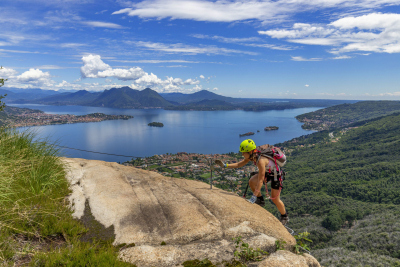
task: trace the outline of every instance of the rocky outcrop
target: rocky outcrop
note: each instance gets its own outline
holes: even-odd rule
[[[282,240],[286,242],[286,249],[291,251],[296,241],[273,215],[259,206],[252,204],[235,194],[215,188],[211,190],[209,185],[198,181],[165,177],[156,173],[114,163],[94,160],[63,158],[67,166],[67,177],[71,185],[72,193],[69,198],[73,208],[75,218],[84,220],[88,207],[93,218],[105,228],[114,229],[114,244],[136,244],[120,251],[120,259],[135,264],[139,267],[154,266],[178,266],[186,260],[202,259],[207,258],[213,262],[219,262],[232,259],[235,248],[232,238],[240,236],[252,247],[271,252],[269,256],[257,266],[319,266],[318,262],[310,256],[300,256],[287,251],[275,251],[275,240]],[[293,261],[293,265],[286,264]]]

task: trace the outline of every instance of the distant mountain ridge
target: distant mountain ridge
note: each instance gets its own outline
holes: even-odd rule
[[[87,104],[93,106],[101,106],[119,108],[130,108],[153,107],[163,107],[170,106],[174,105],[163,98],[155,91],[149,88],[147,88],[141,91],[132,89],[129,87],[123,87],[121,88],[113,88],[109,90],[106,90],[90,103]]]
[[[104,90],[103,92],[91,92],[83,90],[71,93],[62,93],[33,100],[26,100],[18,101],[18,103],[34,103],[52,105],[74,105],[93,106],[119,108],[134,108],[157,107],[163,107],[174,105],[163,98],[155,91],[149,88],[139,91],[126,86],[121,88],[112,88],[108,90]]]
[[[70,92],[66,92],[36,89],[13,89],[13,91],[2,89],[0,91],[0,95],[8,94],[4,101],[8,104],[35,104],[58,105],[76,105],[121,108],[160,108],[172,110],[197,110],[208,111],[217,110],[231,110],[240,109],[249,111],[278,110],[308,107],[328,107],[345,103],[353,103],[358,102],[353,100],[326,100],[304,99],[266,99],[236,98],[219,95],[209,91],[205,90],[190,94],[176,93],[159,93],[149,88],[139,91],[126,86],[121,88],[113,88],[99,92],[92,92],[84,90]]]
[[[169,101],[179,102],[177,103],[185,104],[194,102],[198,102],[204,100],[219,100],[224,101],[229,103],[238,102],[240,101],[240,99],[229,97],[222,96],[206,90],[201,90],[201,91],[193,93],[194,94],[173,93],[161,93],[160,95],[165,99]]]

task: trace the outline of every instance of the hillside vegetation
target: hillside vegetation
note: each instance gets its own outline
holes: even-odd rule
[[[315,256],[325,266],[400,266],[400,190],[400,114],[395,114],[353,124],[356,128],[348,129],[338,128],[333,130],[334,143],[328,131],[319,132],[277,145],[284,146],[289,159],[285,169],[288,173],[282,193],[282,198],[291,217],[290,225],[298,232],[309,231]],[[276,208],[269,204],[267,209],[276,213]],[[381,112],[369,112],[377,116]]]
[[[302,127],[303,129],[324,130],[332,129],[345,126],[352,123],[375,118],[391,114],[395,112],[400,112],[400,101],[365,101],[352,104],[343,104],[330,107],[312,112],[299,115],[295,118],[304,123]]]
[[[118,249],[113,247],[110,242],[102,243],[98,239],[91,243],[79,241],[81,237],[87,230],[82,223],[72,218],[71,211],[65,198],[70,193],[63,166],[60,160],[58,150],[44,141],[38,142],[33,142],[33,134],[27,132],[21,133],[1,127],[0,132],[0,249],[0,266],[7,266],[133,266],[117,260],[117,253]]]

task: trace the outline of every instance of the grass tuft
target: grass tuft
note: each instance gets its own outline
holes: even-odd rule
[[[0,128],[0,266],[22,265],[41,266],[135,266],[130,264],[122,262],[117,259],[117,249],[112,246],[111,242],[101,243],[95,240],[91,243],[80,241],[80,238],[87,230],[81,222],[74,220],[66,198],[70,194],[69,185],[65,177],[65,172],[63,164],[60,158],[61,153],[57,147],[44,140],[35,141],[35,135],[32,131],[19,132],[14,129]],[[55,247],[54,243],[55,237],[63,241]]]

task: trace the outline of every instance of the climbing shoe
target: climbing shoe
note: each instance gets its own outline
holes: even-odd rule
[[[280,220],[283,225],[285,225],[289,222],[289,218],[287,213],[284,215],[281,214],[281,216]]]
[[[255,202],[255,204],[257,204],[261,206],[262,207],[266,206],[265,205],[265,200],[263,199],[257,198]]]

